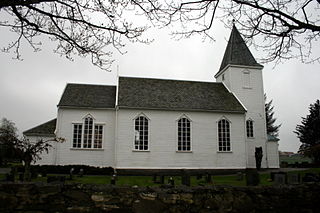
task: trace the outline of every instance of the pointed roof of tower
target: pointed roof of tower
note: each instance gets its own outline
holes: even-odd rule
[[[218,73],[217,74],[222,70],[228,65],[236,65],[251,66],[255,66],[264,67],[258,63],[257,62],[250,51],[245,42],[241,36],[234,24],[233,28],[227,45],[221,65]]]

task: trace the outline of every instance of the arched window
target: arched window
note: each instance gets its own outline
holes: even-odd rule
[[[191,122],[188,118],[184,117],[183,117],[178,120],[178,151],[191,151]]]
[[[253,121],[250,119],[246,121],[246,127],[247,137],[249,138],[253,138],[254,137],[253,128]]]
[[[87,116],[84,120],[84,133],[83,138],[84,136],[83,141],[83,148],[91,148],[92,146],[92,141],[93,125],[93,118],[89,116]]]
[[[145,116],[141,115],[135,119],[135,134],[134,149],[137,150],[143,151],[144,150],[148,150],[148,130],[149,132],[148,124],[148,120]]]
[[[73,124],[73,146],[71,147],[76,148],[81,148],[82,132],[82,127],[83,125],[79,123],[80,124]]]
[[[75,148],[82,148],[89,149],[91,148],[100,149],[102,148],[103,138],[103,124],[99,123],[96,123],[91,115],[88,115],[84,118],[82,123],[73,123],[73,142],[72,147]]]
[[[231,151],[230,140],[230,122],[224,118],[218,122],[218,147],[219,151]]]

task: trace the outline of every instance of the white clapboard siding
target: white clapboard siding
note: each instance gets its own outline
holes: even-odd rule
[[[167,169],[174,168],[188,168],[192,169],[203,168],[245,168],[246,164],[244,126],[244,114],[239,114],[204,112],[165,111],[157,110],[144,110],[120,109],[118,113],[118,137],[116,143],[116,168],[163,168]],[[134,119],[142,113],[149,118],[149,151],[133,151],[134,137]],[[192,152],[177,152],[177,120],[183,115],[190,117],[192,128]],[[222,153],[218,153],[217,123],[223,116],[231,122],[231,140],[232,152]]]

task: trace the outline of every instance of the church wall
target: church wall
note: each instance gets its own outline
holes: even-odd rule
[[[116,151],[116,168],[150,168],[159,169],[163,168],[168,169],[185,168],[194,169],[209,168],[213,169],[226,168],[246,168],[246,157],[244,127],[244,115],[240,114],[201,112],[167,111],[153,110],[138,110],[120,109],[118,112],[118,135]],[[134,141],[135,136],[134,129],[134,119],[142,113],[149,119],[149,151],[133,151]],[[192,152],[177,152],[177,120],[183,115],[187,116],[191,121]],[[221,153],[217,152],[218,148],[217,123],[224,115],[231,123],[231,146],[232,152],[226,153]]]
[[[268,157],[267,155],[268,160],[268,164],[269,168],[280,168],[279,163],[279,159],[278,142],[272,141],[268,142],[267,143],[267,149]]]
[[[109,166],[113,166],[114,158],[114,151],[115,129],[115,110],[99,109],[81,109],[59,108],[58,111],[58,117],[57,136],[65,138],[65,142],[57,144],[57,154],[55,164],[62,165],[77,164],[106,167]],[[89,114],[94,118],[94,121],[103,124],[103,142],[102,149],[78,149],[72,148],[73,128],[73,123],[82,123],[84,117]]]
[[[250,139],[247,139],[248,166],[249,167],[255,167],[255,147],[263,147],[263,152],[262,167],[268,167],[267,156],[267,152],[269,151],[266,146],[266,140],[267,140],[265,119],[264,98],[264,94],[262,74],[262,70],[260,69],[244,67],[234,66],[230,66],[225,72],[225,76],[228,76],[230,82],[228,87],[230,91],[232,91],[246,108],[247,110],[246,119],[252,119],[254,122],[254,138]],[[221,81],[221,74],[217,80],[217,81]],[[269,160],[273,161],[272,159]]]
[[[53,142],[49,142],[52,146],[51,148],[50,146],[48,153],[44,151],[40,156],[41,158],[42,159],[38,160],[34,163],[32,164],[39,165],[50,165],[54,163],[54,159],[55,151],[56,142],[52,141]],[[49,137],[31,136],[27,136],[30,142],[37,142],[37,141],[42,139],[43,141],[47,141],[54,138],[55,137]]]

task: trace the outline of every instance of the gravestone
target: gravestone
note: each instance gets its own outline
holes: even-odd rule
[[[174,181],[173,177],[170,177],[168,181],[168,184],[172,186],[174,186],[175,185],[175,181]]]
[[[81,168],[79,172],[78,177],[83,177],[84,174],[84,170]]]
[[[291,185],[300,184],[300,174],[292,173],[288,173],[287,176],[287,183]]]
[[[272,172],[270,173],[271,179],[273,182],[275,178],[274,179],[275,174],[281,174],[285,175],[285,178],[287,178],[287,173],[285,172],[280,172],[282,171],[278,172]]]
[[[242,172],[238,172],[236,178],[237,181],[242,181],[243,179],[243,173]]]
[[[163,175],[161,175],[160,178],[160,184],[164,184],[165,180],[165,176]]]
[[[47,183],[58,183],[62,184],[65,183],[66,177],[64,176],[48,176],[47,179]]]
[[[152,178],[153,182],[153,183],[157,183],[157,175],[155,173],[153,176],[153,180]]]
[[[111,182],[110,180],[111,185],[115,185],[116,183],[116,181],[117,177],[114,173],[111,178]]]
[[[197,174],[196,179],[198,180],[202,179],[202,174]]]
[[[286,174],[281,173],[278,173],[274,174],[274,184],[277,185],[282,185],[286,184]]]
[[[190,174],[189,174],[185,171],[184,171],[181,177],[182,181],[182,185],[189,186],[191,185],[190,180]]]
[[[255,186],[259,185],[260,182],[260,178],[259,174],[256,169],[247,169],[246,172],[246,185],[249,186]]]
[[[319,178],[315,173],[306,173],[304,177],[303,178],[303,182],[319,182],[320,179]]]
[[[71,168],[69,173],[70,177],[69,176],[70,180],[73,180],[74,168]]]
[[[208,173],[206,175],[206,183],[212,183],[212,175]]]

